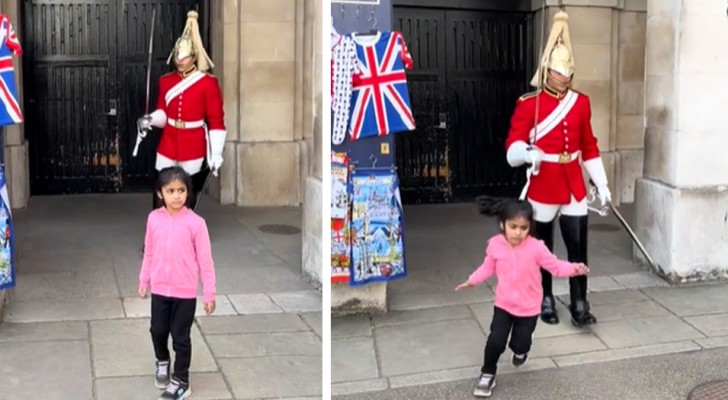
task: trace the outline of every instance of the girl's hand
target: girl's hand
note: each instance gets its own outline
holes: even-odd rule
[[[587,275],[590,271],[588,267],[584,264],[583,263],[579,263],[576,267],[575,270],[574,275]]]
[[[147,297],[147,289],[144,287],[139,287],[138,289],[138,293],[139,297],[143,299]]]
[[[474,287],[476,285],[472,284],[469,280],[463,283],[462,283],[455,288],[456,292],[457,291],[468,288]]]
[[[216,302],[214,301],[209,301],[211,302],[206,302],[204,305],[204,310],[206,315],[211,315],[215,310],[216,306]]]

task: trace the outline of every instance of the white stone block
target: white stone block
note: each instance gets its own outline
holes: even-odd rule
[[[322,285],[324,277],[322,269],[323,264],[322,255],[322,249],[323,243],[322,236],[322,217],[321,213],[322,201],[322,180],[314,177],[310,177],[305,180],[303,207],[302,251],[302,264],[303,273],[312,280]]]
[[[363,286],[353,287],[343,284],[331,284],[331,313],[332,317],[340,317],[348,315],[382,312],[387,312],[387,283],[371,283]]]

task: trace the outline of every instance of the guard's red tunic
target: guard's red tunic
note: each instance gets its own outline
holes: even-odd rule
[[[547,132],[537,132],[541,138],[533,144],[539,148],[548,156],[553,158],[565,154],[572,154],[580,150],[582,160],[587,161],[600,156],[597,140],[593,133],[591,125],[591,109],[589,97],[582,93],[576,92],[577,96],[575,103],[564,117],[555,119],[555,126]],[[542,161],[538,175],[531,176],[526,198],[542,203],[566,205],[571,203],[571,195],[578,201],[585,198],[587,193],[580,163],[577,156],[570,161],[564,162]],[[536,99],[540,98],[538,122],[542,123],[557,107],[562,100],[546,89],[536,93],[527,94],[518,99],[511,121],[511,125],[505,145],[507,151],[513,143],[520,141],[529,144],[529,132],[534,126]]]
[[[162,76],[159,80],[159,92],[157,104],[157,108],[165,113],[167,121],[163,129],[157,152],[164,157],[179,162],[197,160],[205,157],[208,153],[208,145],[204,128],[200,124],[205,122],[211,134],[215,131],[225,131],[223,101],[221,90],[217,78],[210,74],[199,72],[194,73],[185,78],[178,72],[172,72]],[[190,82],[184,83],[190,79],[197,79],[194,83]]]

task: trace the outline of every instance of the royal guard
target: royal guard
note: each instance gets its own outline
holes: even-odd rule
[[[553,249],[553,224],[558,214],[560,227],[567,251],[569,261],[587,263],[588,199],[580,159],[596,187],[603,206],[612,200],[607,179],[597,142],[591,127],[591,107],[589,97],[571,88],[574,71],[574,63],[567,22],[569,18],[565,12],[558,12],[554,18],[554,22],[537,71],[531,82],[539,90],[521,96],[517,101],[506,142],[507,160],[512,167],[530,164],[526,186],[521,195],[533,205],[535,222],[532,234],[537,238],[543,240],[549,249]],[[591,314],[587,296],[587,276],[569,277],[570,295],[570,309],[573,325],[580,326],[596,323],[596,318]],[[546,323],[555,324],[559,322],[552,290],[552,277],[550,273],[542,269],[543,300],[541,318]]]
[[[157,152],[155,166],[156,172],[171,166],[179,166],[192,175],[193,181],[192,208],[210,171],[216,175],[223,162],[223,152],[226,136],[222,93],[217,78],[206,72],[214,66],[203,46],[198,25],[198,13],[190,10],[183,33],[177,40],[175,46],[168,59],[167,63],[175,62],[176,70],[162,76],[159,80],[159,91],[156,110],[138,120],[139,132],[145,132],[154,127],[163,129]],[[157,195],[153,193],[155,209],[161,205]]]

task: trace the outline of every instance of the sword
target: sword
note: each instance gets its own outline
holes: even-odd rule
[[[196,211],[207,188],[209,184],[212,174],[213,176],[212,171],[208,172],[208,173],[202,188],[197,198],[193,211]]]
[[[151,74],[152,59],[155,18],[156,8],[153,8],[151,22],[148,54],[147,72],[146,83],[145,116],[149,114],[150,92]],[[133,152],[133,157],[137,156],[139,146],[144,138],[146,137],[147,129],[142,129],[139,125],[137,128],[138,132],[135,146]]]
[[[629,225],[616,206],[610,201],[607,202],[608,209],[596,210],[596,212],[604,217],[609,209],[617,218],[620,223],[625,229],[633,242],[638,248],[652,268],[656,271],[660,271],[661,270],[654,261],[635,233]],[[592,194],[598,195],[598,189],[593,185]],[[589,180],[591,184],[594,185],[593,181]],[[590,209],[595,210],[595,209],[590,207]],[[587,202],[593,201],[592,199]]]

